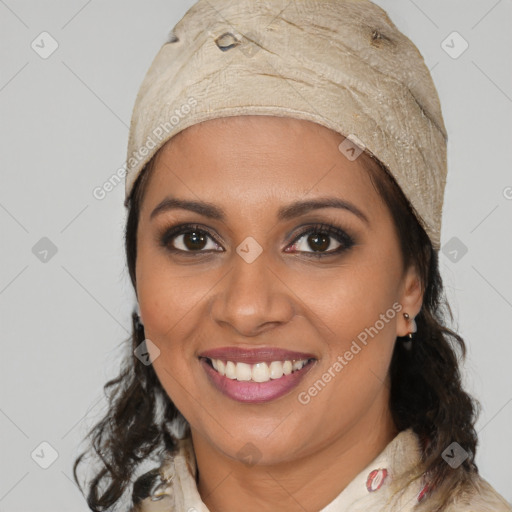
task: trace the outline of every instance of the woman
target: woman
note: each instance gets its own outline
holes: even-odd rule
[[[200,0],[182,19],[156,57],[139,91],[133,114],[128,147],[126,252],[139,309],[133,316],[132,354],[118,378],[106,385],[113,390],[110,412],[91,432],[93,448],[103,464],[89,485],[88,504],[92,510],[181,511],[447,511],[511,511],[510,505],[478,474],[476,464],[475,402],[461,387],[457,355],[466,348],[461,337],[445,325],[450,310],[444,299],[438,264],[443,196],[446,177],[446,134],[437,93],[420,53],[379,8],[369,1]]]

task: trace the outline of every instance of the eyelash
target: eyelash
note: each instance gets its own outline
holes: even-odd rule
[[[299,251],[300,253],[305,254],[309,257],[319,258],[336,255],[350,249],[355,243],[354,239],[342,229],[336,226],[320,223],[308,227],[295,237],[290,245],[293,246],[302,238],[311,234],[321,234],[336,239],[341,245],[337,249],[326,252],[321,252],[317,251],[309,252]],[[170,242],[179,235],[194,232],[198,233],[201,235],[207,234],[218,246],[220,244],[209,230],[197,224],[182,224],[171,228],[164,231],[163,235],[160,236],[160,245],[172,253],[179,253],[194,256],[198,254],[210,252],[205,250],[191,251],[186,251],[170,247]]]

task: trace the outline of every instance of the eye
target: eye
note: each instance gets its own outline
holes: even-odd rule
[[[347,250],[355,244],[354,240],[341,228],[332,225],[318,224],[313,226],[309,226],[298,235],[286,252],[302,252],[314,257],[330,256]],[[169,228],[160,238],[160,244],[169,251],[175,253],[188,253],[223,252],[214,235],[210,233],[207,229],[195,224],[185,224]],[[309,247],[313,251],[308,251]]]
[[[308,255],[318,257],[327,256],[340,253],[348,249],[354,245],[354,240],[344,231],[340,228],[334,226],[322,224],[318,224],[309,228],[301,233],[295,240],[291,248],[300,252],[308,253],[307,249],[312,247],[312,252]]]
[[[205,252],[213,250],[218,251],[219,247],[214,238],[207,230],[196,225],[185,224],[173,227],[164,233],[160,240],[160,244],[172,252],[188,252],[190,253]]]

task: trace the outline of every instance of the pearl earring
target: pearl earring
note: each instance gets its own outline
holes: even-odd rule
[[[416,322],[414,318],[411,319],[409,314],[407,313],[403,313],[405,319],[410,322],[411,326],[411,330],[408,334],[408,341],[412,341],[413,339],[413,333],[416,333],[417,331],[417,327]]]

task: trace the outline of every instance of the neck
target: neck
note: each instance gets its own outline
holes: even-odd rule
[[[313,454],[298,460],[292,460],[269,466],[254,465],[249,467],[241,462],[225,456],[209,444],[207,440],[195,430],[191,429],[192,440],[198,469],[198,490],[202,500],[211,512],[266,511],[274,511],[277,502],[281,511],[321,510],[338,496],[345,488],[374,458],[378,456],[398,433],[388,408],[376,405],[374,412],[370,409],[367,415],[326,445],[313,450]]]

